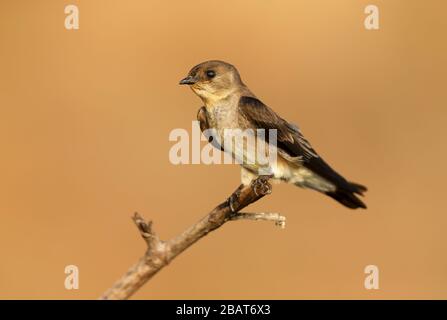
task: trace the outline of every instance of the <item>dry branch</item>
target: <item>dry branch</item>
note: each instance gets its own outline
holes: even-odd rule
[[[183,251],[210,232],[218,228],[228,221],[245,219],[252,220],[264,220],[273,221],[279,226],[284,227],[285,223],[285,218],[277,213],[249,213],[239,212],[240,210],[271,192],[271,187],[266,178],[261,176],[257,179],[249,186],[241,186],[231,195],[229,199],[219,205],[207,215],[195,224],[178,236],[167,241],[160,240],[153,230],[151,221],[147,222],[136,212],[133,219],[141,235],[147,244],[147,250],[144,255],[115,284],[100,297],[100,299],[127,299],[158,272]]]

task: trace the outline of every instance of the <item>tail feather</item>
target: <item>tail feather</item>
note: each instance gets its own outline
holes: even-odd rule
[[[325,192],[325,194],[331,197],[340,203],[344,205],[349,208],[354,209],[361,208],[366,209],[367,207],[355,194],[355,193],[363,196],[363,192],[367,191],[366,187],[362,185],[354,183],[349,183],[352,187],[351,190],[347,190],[338,188],[336,191],[330,192]]]
[[[353,187],[358,190],[353,191],[358,194],[363,196],[363,193],[367,191],[367,187],[357,183],[349,182],[352,187],[353,185]]]

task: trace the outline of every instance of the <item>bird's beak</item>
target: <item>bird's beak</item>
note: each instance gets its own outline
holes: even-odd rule
[[[187,78],[182,79],[179,83],[181,85],[191,85],[196,83],[197,81],[194,77],[190,76],[185,77]]]

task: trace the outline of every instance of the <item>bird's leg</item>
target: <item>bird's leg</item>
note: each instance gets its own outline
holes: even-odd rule
[[[242,183],[233,193],[228,199],[228,203],[232,214],[235,214],[237,209],[239,206],[239,198],[242,188],[243,190],[244,185]]]
[[[250,183],[253,190],[257,197],[258,196],[269,194],[272,192],[272,188],[268,180],[274,176],[272,175],[260,175]]]

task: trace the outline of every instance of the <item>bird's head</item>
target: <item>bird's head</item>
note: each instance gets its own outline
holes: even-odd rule
[[[232,65],[222,61],[214,60],[204,62],[192,68],[186,77],[180,81],[180,85],[189,85],[194,92],[196,94],[207,104],[226,98],[242,85],[243,85],[239,74],[236,68]]]

